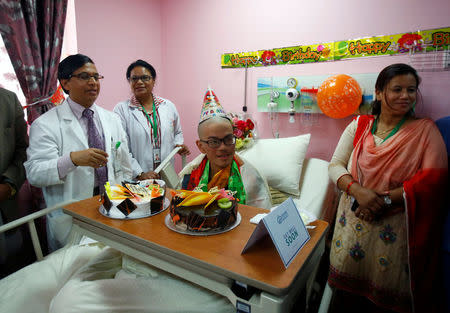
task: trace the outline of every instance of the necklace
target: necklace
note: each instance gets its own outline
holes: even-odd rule
[[[396,133],[404,123],[406,121],[406,117],[405,115],[393,129],[392,129],[377,133],[380,135],[381,135],[390,131],[392,131],[383,139],[382,143],[383,142],[385,141]],[[372,134],[375,134],[377,131],[378,117],[377,117],[374,122],[372,128]]]
[[[395,128],[395,127],[392,128],[387,130],[381,131],[380,132],[377,128],[376,132],[378,135],[382,135],[387,133]]]

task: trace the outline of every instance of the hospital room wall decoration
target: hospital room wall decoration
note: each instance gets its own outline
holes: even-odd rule
[[[254,67],[293,64],[312,63],[342,60],[363,57],[385,56],[400,55],[410,53],[424,53],[432,51],[440,51],[450,49],[450,27],[416,31],[391,35],[384,35],[368,37],[324,43],[263,50],[248,52],[225,53],[221,55],[221,64],[222,68],[231,68]]]
[[[291,112],[298,113],[304,113],[303,119],[312,119],[311,114],[329,113],[326,107],[323,107],[325,112],[322,111],[317,102],[319,91],[321,86],[326,85],[326,89],[328,94],[334,93],[338,96],[348,96],[336,85],[331,86],[325,82],[333,77],[338,76],[343,84],[339,86],[345,86],[347,81],[351,79],[353,85],[357,84],[360,89],[360,94],[352,89],[352,94],[360,98],[359,103],[352,102],[353,111],[351,113],[349,108],[343,108],[339,110],[333,109],[333,113],[325,115],[335,118],[341,118],[353,114],[363,114],[369,111],[370,105],[374,98],[374,89],[377,73],[362,73],[360,74],[352,74],[346,75],[342,74],[336,75],[324,75],[281,77],[259,77],[257,81],[257,108],[258,112],[266,112],[270,113],[275,111],[279,113],[287,113]],[[286,96],[287,91],[293,88],[298,91],[298,96],[293,100]],[[295,86],[290,86],[289,80],[295,79]],[[335,112],[340,111],[340,113]]]

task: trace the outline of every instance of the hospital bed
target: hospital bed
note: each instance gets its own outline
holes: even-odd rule
[[[43,258],[43,254],[36,228],[35,220],[55,210],[75,201],[73,199],[39,211],[28,215],[4,225],[0,225],[0,235],[6,232],[9,230],[14,229],[22,225],[27,224],[37,261],[41,261]],[[178,177],[175,171],[173,162],[172,160],[181,148],[176,146],[168,156],[155,170],[155,172],[160,174],[162,179],[164,180],[169,188],[175,188],[178,183]],[[186,165],[186,158],[183,154],[181,162],[183,167]]]
[[[47,312],[52,299],[71,278],[80,274],[92,260],[102,254],[112,253],[105,252],[105,248],[100,244],[73,245],[79,239],[77,235],[73,235],[72,244],[48,256],[44,260],[34,225],[34,220],[56,209],[68,205],[70,201],[51,208],[45,209],[0,227],[0,233],[26,223],[29,227],[37,258],[41,262],[37,262],[19,271],[0,281],[0,311],[12,309],[23,312]],[[303,162],[298,188],[298,195],[293,195],[274,189],[274,194],[278,200],[289,196],[293,197],[296,204],[318,218],[322,218],[333,211],[335,198],[334,188],[330,183],[327,170],[328,162],[314,158],[305,158]],[[161,175],[166,181],[170,181],[169,186],[176,184],[173,168],[163,161],[160,169]],[[307,285],[309,291],[313,285],[318,264],[311,272]],[[223,304],[223,298],[217,298],[207,292],[203,296],[210,301]],[[27,301],[23,303],[23,295],[27,296]],[[224,312],[228,311],[224,304]],[[25,284],[31,281],[30,286]],[[9,304],[5,307],[6,300]],[[52,273],[47,275],[44,273]],[[246,159],[249,159],[247,154]]]

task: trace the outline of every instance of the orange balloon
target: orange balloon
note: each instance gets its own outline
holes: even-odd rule
[[[317,104],[324,114],[332,118],[343,118],[353,114],[362,102],[362,91],[357,81],[350,76],[344,74],[340,74],[328,78],[323,82],[318,91],[317,96]]]

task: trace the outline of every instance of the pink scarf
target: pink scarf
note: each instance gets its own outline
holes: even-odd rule
[[[447,157],[444,142],[434,122],[428,119],[422,119],[416,120],[404,126],[392,137],[379,146],[375,145],[371,130],[374,118],[361,117],[358,123],[357,137],[354,142],[355,147],[351,167],[351,173],[353,177],[361,182],[363,186],[380,192],[385,191],[403,186],[406,200],[406,211],[408,234],[409,263],[411,276],[411,288],[416,312],[432,312],[431,289],[438,266],[438,259],[440,235],[442,217],[443,213],[441,203],[445,195],[447,175]]]

